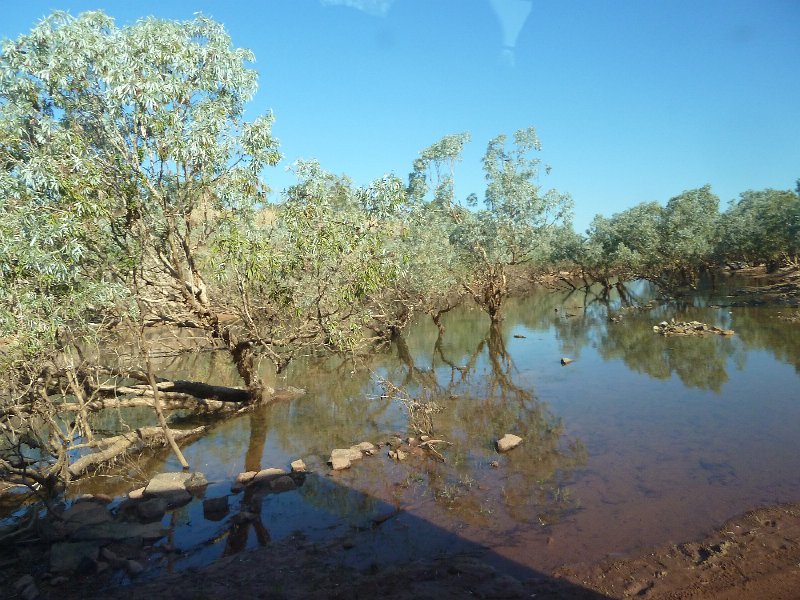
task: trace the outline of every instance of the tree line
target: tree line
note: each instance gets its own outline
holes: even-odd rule
[[[708,187],[687,191],[661,205],[646,202],[611,217],[596,217],[585,235],[574,233],[570,195],[541,186],[541,145],[533,127],[489,140],[482,164],[486,185],[483,194],[456,199],[455,176],[468,133],[448,135],[420,152],[405,179],[388,173],[361,187],[309,160],[294,164],[296,182],[271,204],[263,174],[282,160],[269,113],[247,122],[243,111],[257,90],[251,52],[235,47],[222,25],[202,16],[183,23],[149,18],[121,28],[100,11],[75,16],[55,12],[0,51],[0,476],[49,488],[83,474],[73,468],[78,458],[103,446],[92,430],[92,414],[105,406],[152,405],[168,441],[174,441],[162,409],[201,402],[219,409],[267,401],[275,394],[260,374],[263,360],[282,371],[296,354],[325,350],[354,353],[400,333],[414,315],[428,314],[444,332],[441,316],[464,301],[476,302],[496,323],[508,295],[548,273],[568,272],[587,285],[643,277],[664,286],[692,285],[701,271],[733,262],[766,263],[771,269],[800,257],[800,189],[749,191],[720,214],[719,200]],[[204,345],[228,353],[244,384],[241,390],[164,379],[152,369],[152,330],[191,330]],[[135,340],[137,352],[124,357],[108,352],[120,339]]]

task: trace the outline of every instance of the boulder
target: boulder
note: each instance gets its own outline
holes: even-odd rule
[[[376,446],[370,442],[365,441],[358,444],[357,447],[365,454],[369,456],[374,455],[377,450]]]
[[[407,458],[407,453],[399,448],[396,450],[390,450],[387,455],[394,460],[401,461]]]
[[[146,523],[160,521],[164,516],[169,505],[168,499],[161,497],[153,497],[137,504],[136,509],[136,513],[139,519]]]
[[[236,483],[242,484],[246,484],[251,482],[253,478],[259,473],[255,471],[248,471],[239,474],[236,478]]]
[[[507,452],[518,446],[522,442],[522,438],[513,434],[506,433],[503,437],[496,441],[496,447],[499,452]]]
[[[207,487],[209,483],[206,477],[203,473],[199,472],[193,472],[188,479],[184,482],[184,486],[186,490],[192,492],[196,492],[201,491]]]
[[[141,487],[131,491],[127,494],[129,499],[134,500],[141,500],[144,496],[145,487]]]
[[[291,473],[303,473],[307,472],[307,468],[303,460],[299,459],[291,462]]]
[[[332,450],[329,462],[333,470],[343,470],[349,468],[351,465],[351,456],[352,454],[350,449],[335,449]]]
[[[194,474],[183,472],[173,472],[171,473],[161,473],[152,478],[145,488],[144,493],[145,496],[158,497],[166,498],[170,507],[176,507],[188,503],[191,499],[191,495],[186,489],[185,484]]]
[[[111,514],[104,505],[93,502],[83,502],[74,504],[64,511],[62,518],[66,525],[66,529],[67,533],[71,533],[83,527],[96,524],[109,522],[113,519]]]
[[[253,484],[257,484],[268,483],[277,478],[286,475],[286,471],[282,469],[276,468],[268,468],[260,471],[256,474],[252,481]]]
[[[363,457],[363,453],[360,447],[357,445],[349,447],[350,457],[351,461],[361,460]]]
[[[50,549],[50,571],[54,573],[74,573],[84,560],[96,561],[99,555],[99,544],[95,542],[82,541],[84,542],[64,542],[53,544]]]

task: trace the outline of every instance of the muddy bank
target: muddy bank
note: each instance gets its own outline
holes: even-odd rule
[[[414,562],[376,564],[363,571],[347,566],[347,554],[360,543],[358,536],[313,543],[297,535],[258,550],[223,558],[208,566],[116,588],[93,577],[74,578],[55,587],[44,581],[36,581],[39,598],[141,598],[164,597],[178,600],[204,598],[226,599],[253,598],[305,599],[310,598],[507,598],[588,599],[637,597],[672,599],[688,598],[703,599],[800,599],[800,503],[763,508],[736,517],[702,539],[651,549],[625,559],[609,559],[590,565],[568,565],[552,573],[542,573],[498,562],[490,550],[446,557],[422,557]],[[22,589],[15,589],[8,598],[24,597]],[[5,579],[4,589],[13,589],[16,582]]]

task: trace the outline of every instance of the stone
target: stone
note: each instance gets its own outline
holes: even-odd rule
[[[562,357],[560,362],[562,366],[565,366],[575,361],[573,359],[565,357]]]
[[[216,521],[220,521],[228,514],[229,508],[227,495],[215,498],[210,498],[203,501],[203,512],[205,520]]]
[[[303,460],[299,459],[291,462],[291,473],[303,473],[307,472],[307,467]]]
[[[370,456],[374,455],[377,450],[376,446],[370,442],[365,441],[358,444],[358,448],[365,454]]]
[[[260,471],[256,474],[252,481],[253,484],[257,484],[268,483],[277,478],[286,475],[286,471],[282,469],[276,468],[268,468]]]
[[[71,539],[75,541],[98,542],[105,542],[127,540],[134,538],[138,538],[151,540],[158,539],[164,536],[164,531],[162,530],[160,522],[149,523],[145,524],[140,523],[120,522],[110,522],[91,525],[81,528],[72,535]]]
[[[242,484],[246,484],[250,483],[257,474],[257,471],[249,471],[238,474],[236,478],[236,483]]]
[[[137,504],[136,509],[136,514],[142,521],[147,523],[161,520],[164,516],[169,505],[168,499],[161,497],[154,497]]]
[[[360,447],[356,445],[349,448],[350,456],[351,461],[361,460],[363,457],[363,453]]]
[[[513,434],[506,433],[501,439],[497,440],[496,445],[498,452],[507,452],[518,446],[522,442],[522,438]]]
[[[145,496],[152,496],[163,497],[167,499],[171,507],[180,506],[191,501],[191,496],[184,485],[186,481],[190,479],[192,474],[184,472],[173,472],[169,473],[161,473],[152,478],[145,488],[144,493]]]
[[[270,489],[275,492],[278,493],[294,490],[297,486],[293,479],[287,475],[284,475],[274,479],[270,483]]]
[[[108,504],[112,502],[113,498],[106,494],[83,494],[74,501],[75,504],[79,503],[88,502],[93,502],[101,504]]]
[[[131,491],[127,494],[129,499],[134,500],[138,500],[144,498],[145,487],[141,487]]]
[[[83,542],[61,542],[52,545],[50,549],[50,571],[54,573],[73,573],[78,569],[84,559],[95,561],[99,555],[99,546],[97,542],[81,541]]]
[[[206,488],[209,484],[208,480],[204,474],[200,472],[193,472],[190,476],[184,483],[185,489],[191,492],[195,492],[200,491]]]
[[[127,560],[125,566],[126,570],[129,574],[133,576],[137,575],[141,573],[145,570],[144,566],[140,562],[133,560]]]
[[[100,557],[109,564],[115,567],[121,566],[120,565],[125,562],[113,551],[109,548],[105,547],[100,550]]]
[[[23,588],[20,592],[21,597],[25,600],[34,600],[40,596],[39,591],[35,583],[31,583],[31,584]]]
[[[407,453],[400,449],[395,450],[390,450],[387,455],[394,460],[401,461],[407,458]]]
[[[343,470],[349,468],[351,465],[351,453],[350,449],[333,449],[329,461],[329,463],[333,470]]]
[[[85,526],[109,522],[112,520],[112,515],[104,505],[92,502],[81,502],[71,506],[62,514],[62,518],[66,525],[67,532],[71,533]]]
[[[15,590],[19,591],[28,586],[35,583],[34,578],[30,574],[26,574],[21,577],[14,582],[14,586]]]
[[[500,464],[498,461],[491,461],[489,464],[490,467],[495,468],[499,468]]]

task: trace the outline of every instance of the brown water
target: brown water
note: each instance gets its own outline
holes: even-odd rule
[[[171,531],[170,543],[184,551],[165,562],[166,569],[183,568],[292,535],[323,541],[353,535],[359,540],[347,555],[353,565],[459,550],[459,546],[491,549],[493,554],[538,571],[700,535],[737,513],[760,505],[800,501],[800,325],[778,319],[795,308],[731,307],[723,292],[700,294],[686,301],[647,305],[652,291],[640,284],[632,288],[635,303],[649,308],[626,308],[617,295],[604,302],[594,295],[543,292],[507,302],[504,321],[494,330],[480,310],[464,308],[446,315],[443,339],[429,320],[420,319],[397,344],[357,364],[337,359],[296,361],[285,377],[272,383],[307,388],[307,396],[267,407],[217,426],[211,434],[184,449],[190,464],[213,481],[205,497],[229,495],[232,512],[221,521],[206,520],[198,500],[164,518]],[[340,473],[330,473],[325,464],[331,449],[366,441],[381,442],[393,433],[412,434],[402,402],[381,396],[380,378],[402,385],[411,395],[436,402],[445,409],[433,417],[435,435],[454,444],[443,450],[446,462],[414,457],[397,464],[386,457],[386,449]],[[282,466],[301,457],[314,471],[296,491],[260,496],[230,493],[231,482],[240,471]],[[235,372],[218,353],[197,353],[163,361],[159,368],[166,375],[221,384],[237,384]],[[180,470],[173,458],[161,456],[114,478],[87,481],[81,489],[123,494],[156,470]],[[671,319],[697,320],[737,331],[733,337],[663,337],[652,332],[653,323]],[[492,444],[507,431],[524,437],[524,444],[506,455],[497,455]],[[255,523],[235,524],[234,515],[243,509],[259,515]],[[116,414],[106,416],[110,428],[121,418]],[[121,416],[135,425],[136,412]],[[562,355],[575,360],[567,366],[560,365]]]

